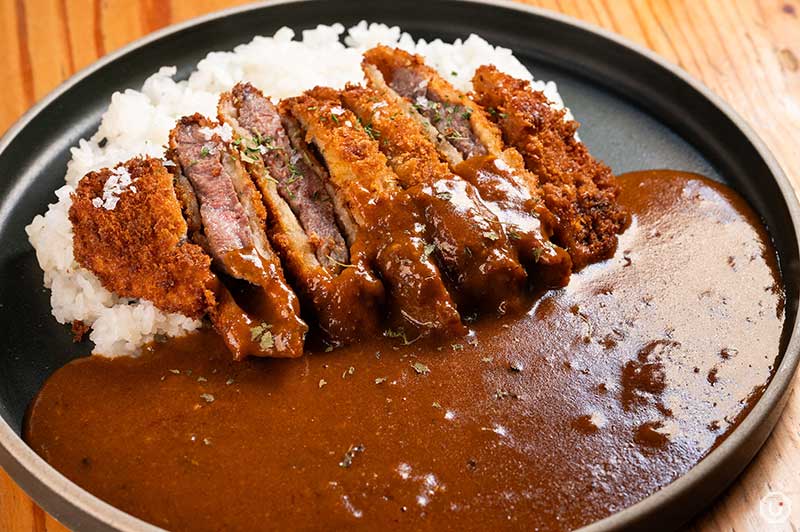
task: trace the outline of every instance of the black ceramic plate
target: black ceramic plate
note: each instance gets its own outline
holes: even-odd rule
[[[698,172],[728,183],[740,192],[763,217],[778,251],[786,287],[786,323],[778,370],[760,401],[733,434],[689,473],[645,500],[586,529],[674,529],[718,495],[750,461],[772,429],[782,409],[800,351],[797,328],[798,286],[798,233],[800,214],[790,184],[761,142],[729,108],[696,81],[646,51],[605,32],[564,17],[510,3],[415,0],[410,2],[345,0],[336,2],[269,3],[231,10],[172,27],[142,39],[77,74],[28,112],[0,141],[0,336],[4,339],[0,354],[0,463],[37,502],[65,524],[78,530],[157,530],[100,501],[64,478],[30,450],[19,437],[25,409],[47,377],[71,359],[88,354],[85,345],[73,346],[67,330],[50,315],[49,292],[42,288],[42,275],[23,228],[54,199],[53,191],[62,185],[70,147],[94,132],[113,91],[140,86],[160,65],[178,65],[178,77],[186,78],[195,64],[211,50],[225,50],[286,25],[298,30],[339,21],[348,26],[364,19],[398,25],[415,37],[453,39],[478,33],[492,43],[508,47],[540,79],[555,79],[564,98],[582,125],[581,136],[595,154],[619,173],[636,169],[667,168]]]

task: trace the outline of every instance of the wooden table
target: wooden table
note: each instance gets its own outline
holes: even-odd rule
[[[751,123],[776,155],[791,179],[800,191],[800,17],[800,0],[525,0],[532,4],[562,12],[611,30],[652,49],[697,77],[723,97]],[[0,0],[0,47],[5,56],[0,66],[4,97],[0,98],[0,131],[5,131],[21,114],[67,77],[105,54],[158,28],[224,7],[245,3],[240,0],[61,0]],[[691,526],[695,530],[798,530],[800,526],[800,395],[797,391],[799,379],[795,379],[789,404],[769,442],[735,485]],[[0,469],[0,531],[64,531],[64,527],[42,511]],[[795,506],[789,524],[769,527],[759,515],[759,502],[770,491],[779,491]]]

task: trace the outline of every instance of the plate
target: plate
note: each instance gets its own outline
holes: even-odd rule
[[[614,35],[566,17],[514,3],[485,1],[344,1],[272,2],[227,10],[158,31],[106,57],[69,79],[23,116],[0,141],[0,313],[0,418],[0,464],[45,510],[74,530],[154,531],[158,529],[111,507],[67,480],[33,452],[19,437],[27,405],[51,373],[75,357],[88,355],[86,344],[74,345],[66,327],[58,324],[50,314],[49,291],[42,288],[42,274],[23,228],[55,198],[53,191],[62,185],[70,147],[93,134],[113,92],[139,86],[162,65],[177,65],[179,79],[187,78],[194,65],[210,51],[230,49],[260,34],[271,34],[284,25],[298,31],[337,21],[349,26],[363,19],[399,26],[416,38],[454,40],[476,32],[493,44],[508,47],[540,79],[555,80],[564,99],[582,125],[580,135],[595,156],[606,161],[616,173],[640,169],[665,168],[697,172],[731,185],[751,203],[769,229],[779,256],[786,292],[786,321],[776,373],[762,397],[741,425],[718,447],[688,473],[655,494],[629,508],[585,528],[586,531],[676,529],[726,488],[757,452],[773,428],[786,401],[789,384],[800,357],[797,316],[800,272],[797,229],[800,225],[800,209],[790,184],[771,154],[740,117],[701,84],[657,56]]]

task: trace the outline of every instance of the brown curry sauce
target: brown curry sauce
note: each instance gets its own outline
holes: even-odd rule
[[[574,274],[568,286],[532,301],[526,314],[474,322],[472,335],[446,344],[429,340],[404,345],[403,338],[382,338],[327,352],[313,352],[299,359],[233,362],[221,339],[208,331],[148,347],[139,358],[89,357],[73,361],[51,376],[30,408],[24,435],[35,451],[72,480],[115,506],[171,530],[327,529],[484,529],[569,530],[600,519],[643,499],[689,470],[736,427],[769,381],[778,352],[783,324],[783,292],[774,251],[757,217],[741,198],[725,187],[696,175],[665,170],[623,175],[621,203],[633,213],[632,225],[621,237],[615,257]]]

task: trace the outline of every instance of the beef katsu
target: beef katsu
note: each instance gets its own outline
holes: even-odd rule
[[[184,185],[182,195],[195,196],[203,238],[197,239],[213,259],[214,266],[231,278],[242,282],[231,284],[240,295],[243,307],[252,314],[253,329],[252,339],[238,347],[237,357],[249,354],[261,356],[301,356],[307,326],[299,316],[299,304],[293,291],[285,281],[280,263],[267,239],[265,228],[266,214],[261,195],[231,149],[228,134],[215,123],[198,114],[181,119],[171,133],[169,155],[189,186]]]
[[[147,299],[163,311],[179,313],[195,319],[208,316],[232,353],[239,358],[247,354],[261,354],[248,347],[254,340],[252,328],[263,327],[258,343],[284,341],[253,319],[239,306],[211,268],[211,259],[201,247],[188,239],[190,228],[184,218],[181,205],[173,185],[173,176],[159,159],[136,158],[113,168],[87,174],[78,184],[70,211],[75,257],[79,264],[94,273],[105,288],[123,297]]]
[[[320,154],[320,160],[325,165],[336,201],[348,209],[356,226],[356,239],[379,274],[386,288],[391,322],[410,337],[435,333],[451,335],[465,333],[455,304],[429,251],[424,220],[415,209],[411,200],[398,184],[397,177],[389,167],[375,140],[359,126],[357,117],[342,106],[338,93],[332,89],[318,88],[301,96],[284,100],[280,105],[305,129],[307,142]]]
[[[104,287],[122,297],[147,299],[162,310],[200,319],[216,303],[211,288],[215,277],[210,268],[210,259],[199,246],[187,241],[187,226],[173,188],[172,177],[160,160],[151,158],[136,158],[112,168],[89,173],[80,181],[74,194],[69,216],[72,225],[74,258],[82,266],[92,271]]]
[[[594,159],[574,135],[576,127],[526,83],[482,66],[474,77],[475,95],[461,93],[420,58],[400,50],[379,46],[365,52],[362,65],[368,85],[348,85],[342,90],[320,87],[276,103],[250,83],[240,82],[219,97],[217,122],[198,114],[181,118],[170,133],[167,154],[172,166],[145,157],[86,176],[81,182],[70,215],[74,227],[76,260],[97,275],[105,287],[122,296],[151,300],[160,309],[197,318],[207,315],[237,360],[249,355],[292,358],[303,353],[308,324],[325,346],[338,347],[382,333],[410,339],[432,336],[451,337],[468,333],[464,323],[479,315],[523,311],[530,293],[565,286],[573,270],[613,254],[617,235],[628,223],[627,215],[616,203],[618,188],[609,168]]]
[[[306,145],[296,121],[290,116],[281,117],[275,105],[251,84],[240,83],[221,96],[218,108],[220,121],[231,126],[240,157],[262,195],[269,215],[268,233],[274,248],[280,256],[288,277],[296,288],[302,304],[314,320],[330,345],[338,345],[378,332],[384,293],[383,286],[365,263],[362,253],[355,247],[352,254],[344,235],[353,243],[354,226],[347,211],[335,210],[325,169]],[[345,234],[342,228],[350,228]]]
[[[555,219],[541,201],[537,178],[525,169],[523,160],[514,149],[505,147],[500,130],[488,117],[487,112],[466,95],[458,91],[419,57],[400,50],[379,46],[365,52],[362,65],[368,84],[391,99],[398,99],[407,116],[416,121],[454,172],[472,184],[478,192],[482,200],[504,226],[506,236],[512,240],[521,261],[530,271],[533,284],[547,288],[564,286],[568,281],[572,265],[569,255],[550,240]]]
[[[453,293],[459,304],[459,308],[502,311],[510,304],[517,306],[517,300],[524,292],[526,274],[499,220],[481,201],[475,188],[469,183],[452,173],[446,163],[440,159],[435,147],[416,122],[406,114],[398,100],[376,90],[349,85],[342,95],[342,100],[356,115],[364,131],[376,140],[398,178],[398,183],[415,202],[424,214],[434,247],[432,252],[450,281]]]
[[[616,203],[620,189],[609,167],[593,158],[584,144],[576,138],[577,122],[564,119],[565,111],[554,109],[543,93],[532,89],[529,82],[517,79],[500,72],[494,66],[482,66],[476,71],[473,81],[478,103],[493,111],[492,115],[500,126],[506,141],[517,148],[523,156],[527,166],[541,181],[544,200],[547,206],[559,219],[556,229],[556,239],[569,250],[576,268],[610,257],[616,249],[617,235],[629,224],[629,215]]]

